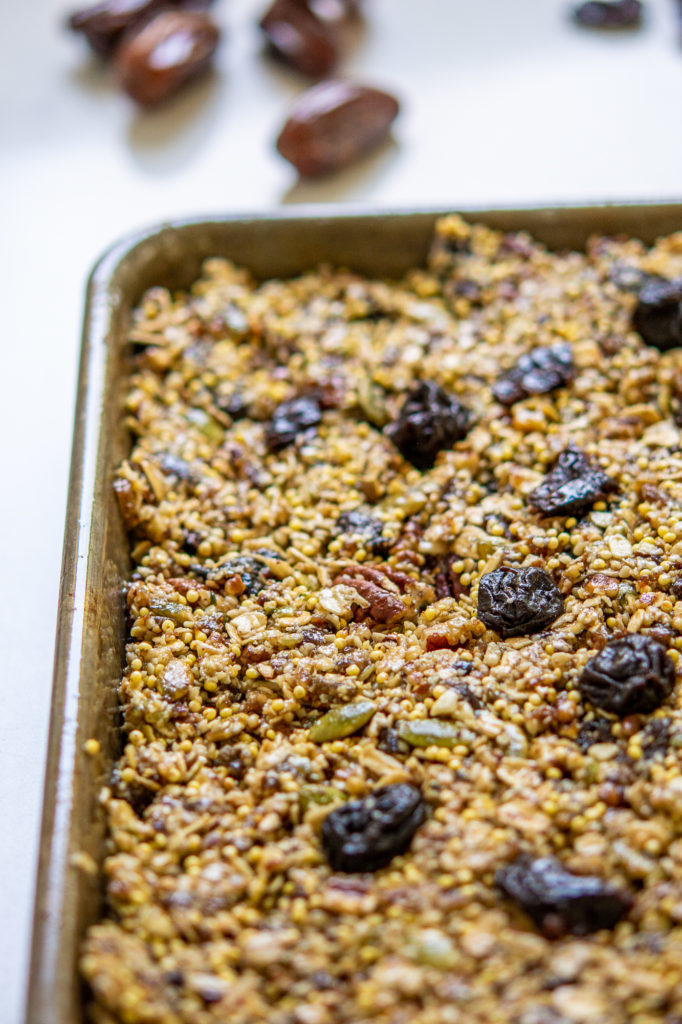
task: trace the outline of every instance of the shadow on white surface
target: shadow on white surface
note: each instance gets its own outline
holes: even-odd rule
[[[193,161],[208,142],[222,112],[224,75],[212,70],[158,107],[149,109],[131,107],[132,118],[128,130],[128,141],[131,152],[138,166],[145,172],[156,175],[174,172]]]
[[[91,94],[95,95],[115,92],[119,91],[111,63],[93,54],[88,54],[85,50],[82,61],[69,70],[69,75],[77,86]]]
[[[344,197],[359,190],[361,186],[367,188],[370,184],[374,190],[379,186],[383,176],[388,176],[393,166],[399,158],[401,149],[400,144],[391,136],[371,152],[353,164],[336,172],[317,179],[298,178],[281,198],[282,204],[315,203],[334,201],[343,201]]]

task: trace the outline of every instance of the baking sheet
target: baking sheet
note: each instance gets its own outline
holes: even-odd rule
[[[190,220],[143,231],[114,245],[95,266],[89,281],[84,319],[57,632],[51,719],[35,907],[32,953],[25,1024],[80,1024],[84,1019],[84,993],[77,974],[78,948],[86,927],[98,917],[101,906],[98,866],[103,854],[104,826],[96,795],[109,774],[120,745],[116,692],[124,656],[125,630],[122,585],[128,570],[128,544],[111,484],[117,466],[130,450],[122,412],[127,367],[125,337],[131,311],[147,287],[158,284],[175,289],[193,282],[206,256],[223,255],[250,269],[257,277],[288,276],[325,261],[371,275],[395,276],[424,260],[438,211],[368,213],[327,208],[272,215]],[[658,236],[682,229],[682,204],[608,204],[582,207],[459,212],[503,230],[525,229],[553,248],[581,248],[591,234],[628,234],[650,243]],[[97,739],[101,752],[93,757],[83,749],[87,739]]]

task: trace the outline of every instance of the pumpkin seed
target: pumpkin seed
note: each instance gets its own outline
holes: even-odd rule
[[[426,719],[422,720],[403,720],[397,723],[398,730],[400,737],[413,747],[426,748],[432,746],[451,748],[460,743],[460,731],[458,727],[450,722],[439,719]]]
[[[358,381],[357,390],[357,403],[366,420],[373,425],[380,428],[386,425],[390,418],[381,389],[368,377],[363,377]]]
[[[376,707],[371,701],[360,701],[334,708],[329,711],[310,728],[308,738],[313,742],[320,743],[347,737],[359,730],[370,720],[376,711]]]
[[[149,601],[149,610],[154,615],[169,619],[179,624],[184,623],[187,619],[191,617],[191,611],[188,607],[177,602],[154,599]]]
[[[309,785],[303,786],[299,792],[299,801],[302,812],[305,813],[311,805],[324,805],[336,802],[345,798],[343,793],[334,787]]]
[[[197,426],[201,433],[212,443],[219,444],[223,442],[225,435],[225,430],[217,420],[203,409],[194,407],[188,410],[186,414],[186,419],[190,422]]]

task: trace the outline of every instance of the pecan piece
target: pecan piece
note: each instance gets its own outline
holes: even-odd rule
[[[368,616],[382,623],[394,622],[405,615],[408,608],[395,590],[403,592],[411,581],[409,576],[389,567],[379,568],[354,564],[346,567],[332,583],[352,586],[369,604]]]

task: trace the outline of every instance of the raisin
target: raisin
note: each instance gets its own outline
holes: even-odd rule
[[[408,850],[414,834],[426,818],[426,808],[420,792],[416,787],[403,783],[378,788],[365,798],[351,801],[333,811],[325,818],[322,828],[322,847],[333,870],[347,872],[375,871],[389,864],[394,857]]]
[[[584,27],[603,29],[618,29],[639,27],[642,19],[642,5],[641,0],[587,0],[574,8],[573,17],[576,23]]]
[[[483,710],[486,706],[466,683],[456,682],[452,683],[445,679],[443,683],[455,692],[465,701],[471,706],[472,710]],[[471,669],[471,664],[465,663],[469,672]]]
[[[574,367],[571,347],[563,342],[547,347],[538,347],[521,356],[515,366],[501,375],[492,387],[494,397],[503,404],[510,405],[532,394],[544,394],[569,383],[574,374]]]
[[[221,586],[229,579],[236,576],[240,577],[245,593],[249,596],[253,596],[261,592],[267,584],[268,570],[261,560],[249,555],[239,555],[222,562],[214,569],[210,570],[207,575],[208,580]]]
[[[153,785],[147,786],[136,779],[125,781],[120,767],[116,766],[112,773],[110,785],[116,798],[126,800],[131,806],[138,817],[142,817],[144,811],[153,801],[158,787]]]
[[[656,276],[646,281],[640,289],[638,301],[632,316],[632,326],[640,335],[645,343],[661,351],[665,351],[682,345],[682,279],[670,280]]]
[[[503,567],[482,575],[479,583],[477,616],[486,626],[506,638],[537,633],[553,622],[563,613],[563,598],[553,579],[544,569],[536,567],[519,568]]]
[[[216,755],[216,763],[220,766],[226,768],[228,776],[238,781],[242,780],[253,763],[254,759],[249,749],[246,745],[236,746],[226,743],[221,746]]]
[[[668,752],[670,744],[672,721],[669,717],[661,718],[653,718],[649,721],[642,731],[641,743],[644,759],[651,759],[659,755],[665,756]]]
[[[392,755],[408,755],[411,749],[407,743],[401,739],[400,735],[396,729],[392,727],[383,727],[379,733],[377,743],[377,748]]]
[[[648,713],[659,707],[672,691],[675,683],[675,666],[661,643],[643,634],[629,634],[621,638],[610,642],[596,655],[588,661],[578,681],[579,688],[583,696],[595,706],[623,717],[635,713]]]
[[[354,509],[340,514],[336,522],[336,528],[339,534],[355,536],[361,539],[363,543],[373,554],[382,555],[388,554],[389,542],[383,535],[383,525],[381,521],[357,509]]]
[[[199,11],[163,11],[122,42],[115,55],[115,69],[120,84],[133,99],[145,106],[155,105],[165,99],[200,74],[208,67],[218,43],[220,34],[218,28],[208,16]]]
[[[339,56],[337,42],[332,33],[316,16],[306,3],[299,0],[276,0],[260,20],[260,27],[275,55],[302,73],[316,78],[326,76],[337,63]]]
[[[618,484],[596,465],[592,463],[584,453],[572,445],[560,454],[553,468],[545,477],[542,483],[531,492],[528,497],[529,504],[538,511],[547,516],[560,515],[580,515],[588,510],[595,502],[618,490]]]
[[[337,80],[329,80],[312,87],[298,99],[276,142],[277,150],[304,176],[315,176],[329,173],[355,160],[385,139],[399,110],[398,101],[388,93],[372,88]]]
[[[682,599],[682,575],[678,575],[673,581],[670,588],[673,596],[678,600]]]
[[[217,408],[226,413],[234,421],[240,420],[249,416],[249,402],[247,398],[241,390],[237,389],[229,394],[215,397],[215,403]]]
[[[578,731],[577,742],[581,751],[586,752],[593,744],[611,742],[612,738],[611,728],[612,724],[611,720],[604,718],[596,718],[590,721],[586,721],[582,723]]]
[[[629,894],[595,876],[578,876],[566,870],[560,862],[552,857],[534,858],[522,854],[515,862],[496,872],[496,883],[505,894],[522,908],[548,937],[559,937],[566,934],[585,935],[602,929],[613,928],[632,906],[632,899]]]
[[[619,289],[627,292],[631,292],[638,295],[645,283],[656,279],[661,280],[657,275],[653,275],[635,266],[625,263],[619,262],[612,265],[608,273],[608,279],[612,283]]]
[[[433,381],[423,381],[409,391],[395,422],[387,427],[387,434],[406,460],[419,469],[427,469],[433,466],[439,451],[451,448],[454,443],[464,438],[471,424],[471,412]]]
[[[196,531],[183,528],[183,547],[186,552],[192,555],[197,554],[198,549],[204,538],[201,534]]]
[[[300,396],[280,403],[275,410],[271,421],[266,430],[266,447],[271,452],[277,452],[294,442],[299,435],[316,426],[320,423],[322,415],[319,400],[314,397]]]

